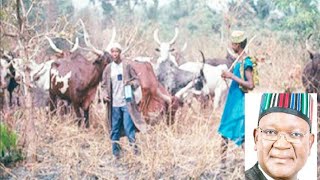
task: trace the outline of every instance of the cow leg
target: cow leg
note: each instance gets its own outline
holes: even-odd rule
[[[97,89],[98,88],[93,88],[89,90],[87,96],[84,100],[82,104],[82,108],[84,111],[84,115],[85,127],[88,128],[89,128],[89,111],[90,105],[93,101],[95,97]]]
[[[89,128],[89,109],[85,110],[84,111],[85,125],[86,128]]]
[[[74,110],[76,114],[77,118],[76,123],[77,121],[79,128],[81,126],[81,122],[82,116],[80,111],[80,107],[79,107],[78,103],[73,103]]]
[[[50,94],[50,112],[53,114],[57,113],[56,112],[56,108],[57,100],[56,95],[55,95],[51,93]]]
[[[12,107],[13,103],[12,102],[12,91],[9,91],[9,107]]]
[[[215,91],[214,100],[214,105],[213,109],[214,111],[217,110],[217,109],[221,103],[220,103],[222,96],[221,98],[222,94],[222,93],[220,89],[218,87]]]
[[[16,92],[17,95],[16,100],[17,106],[20,106],[20,98],[18,98],[22,95],[21,90],[20,86],[21,87],[22,86],[18,85],[19,86],[15,89],[17,89],[17,94]]]

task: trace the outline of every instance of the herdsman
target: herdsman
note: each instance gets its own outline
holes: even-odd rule
[[[250,57],[246,54],[244,50],[247,45],[247,38],[244,31],[233,31],[231,35],[231,43],[233,51],[239,56],[238,60],[235,64],[232,72],[227,71],[223,71],[221,76],[224,78],[228,78],[232,80],[228,93],[228,96],[225,105],[220,124],[218,131],[222,137],[221,152],[221,164],[223,169],[225,168],[227,149],[229,140],[233,141],[239,146],[243,144],[244,140],[244,118],[245,120],[244,112],[244,100],[245,92],[254,88],[253,73],[253,64]]]
[[[103,73],[102,82],[102,93],[103,99],[107,104],[108,117],[110,133],[110,137],[112,142],[112,152],[116,159],[120,159],[121,148],[119,142],[121,136],[126,135],[131,145],[134,149],[134,153],[138,152],[135,135],[136,129],[142,132],[146,132],[147,125],[146,124],[138,109],[134,98],[133,91],[138,88],[139,84],[139,80],[136,73],[129,63],[121,58],[121,53],[122,49],[120,43],[113,43],[111,46],[111,55],[114,61],[108,65],[105,69]],[[126,98],[125,94],[125,89],[128,93]]]

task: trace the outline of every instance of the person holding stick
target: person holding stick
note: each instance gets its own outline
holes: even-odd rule
[[[253,64],[251,58],[247,55],[245,51],[247,47],[247,38],[244,31],[233,31],[231,35],[232,48],[238,56],[237,58],[228,71],[223,71],[221,76],[224,78],[228,78],[232,80],[229,90],[223,113],[218,131],[222,137],[221,152],[221,160],[222,168],[225,168],[226,156],[227,149],[229,140],[233,141],[239,146],[243,145],[244,139],[244,122],[245,116],[244,105],[245,91],[254,89],[253,72]],[[233,72],[229,71],[233,68]]]

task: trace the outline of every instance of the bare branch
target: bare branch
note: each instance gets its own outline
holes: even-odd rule
[[[80,22],[83,28],[84,34],[84,40],[87,46],[91,48],[93,51],[95,53],[99,55],[103,55],[103,51],[96,49],[90,42],[87,31],[86,30],[85,26],[82,20],[80,20]]]
[[[32,0],[32,2],[26,14],[26,16],[27,18],[32,9],[34,4],[34,0]]]

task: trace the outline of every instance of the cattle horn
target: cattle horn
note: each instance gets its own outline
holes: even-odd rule
[[[174,42],[175,43],[177,37],[179,33],[179,30],[176,26],[175,31],[175,35],[171,41],[169,43],[171,46]]]
[[[88,47],[92,49],[93,52],[99,55],[103,55],[103,51],[97,49],[90,43],[87,31],[86,30],[85,26],[82,20],[80,20],[80,22],[83,28],[84,34],[84,39],[85,43]]]
[[[61,49],[57,48],[55,44],[53,42],[49,37],[45,36],[45,37],[49,42],[50,45],[53,50],[59,53],[63,53],[63,51]]]
[[[79,45],[79,40],[77,36],[75,42],[75,43],[73,47],[70,51],[72,53],[78,49]]]
[[[154,34],[154,39],[160,46],[161,42],[161,40],[160,42],[158,35],[159,29],[157,29],[159,28],[155,29]]]
[[[306,48],[309,53],[313,55],[313,54],[317,53],[313,50],[312,51],[311,45],[309,43],[309,39],[311,38],[312,34],[310,34],[306,40],[305,45],[306,43]]]
[[[110,41],[106,48],[107,51],[110,51],[112,43],[114,42],[116,35],[116,30],[114,26],[112,29],[112,36]]]
[[[181,52],[184,52],[186,50],[187,46],[187,42],[185,42],[181,50]]]

